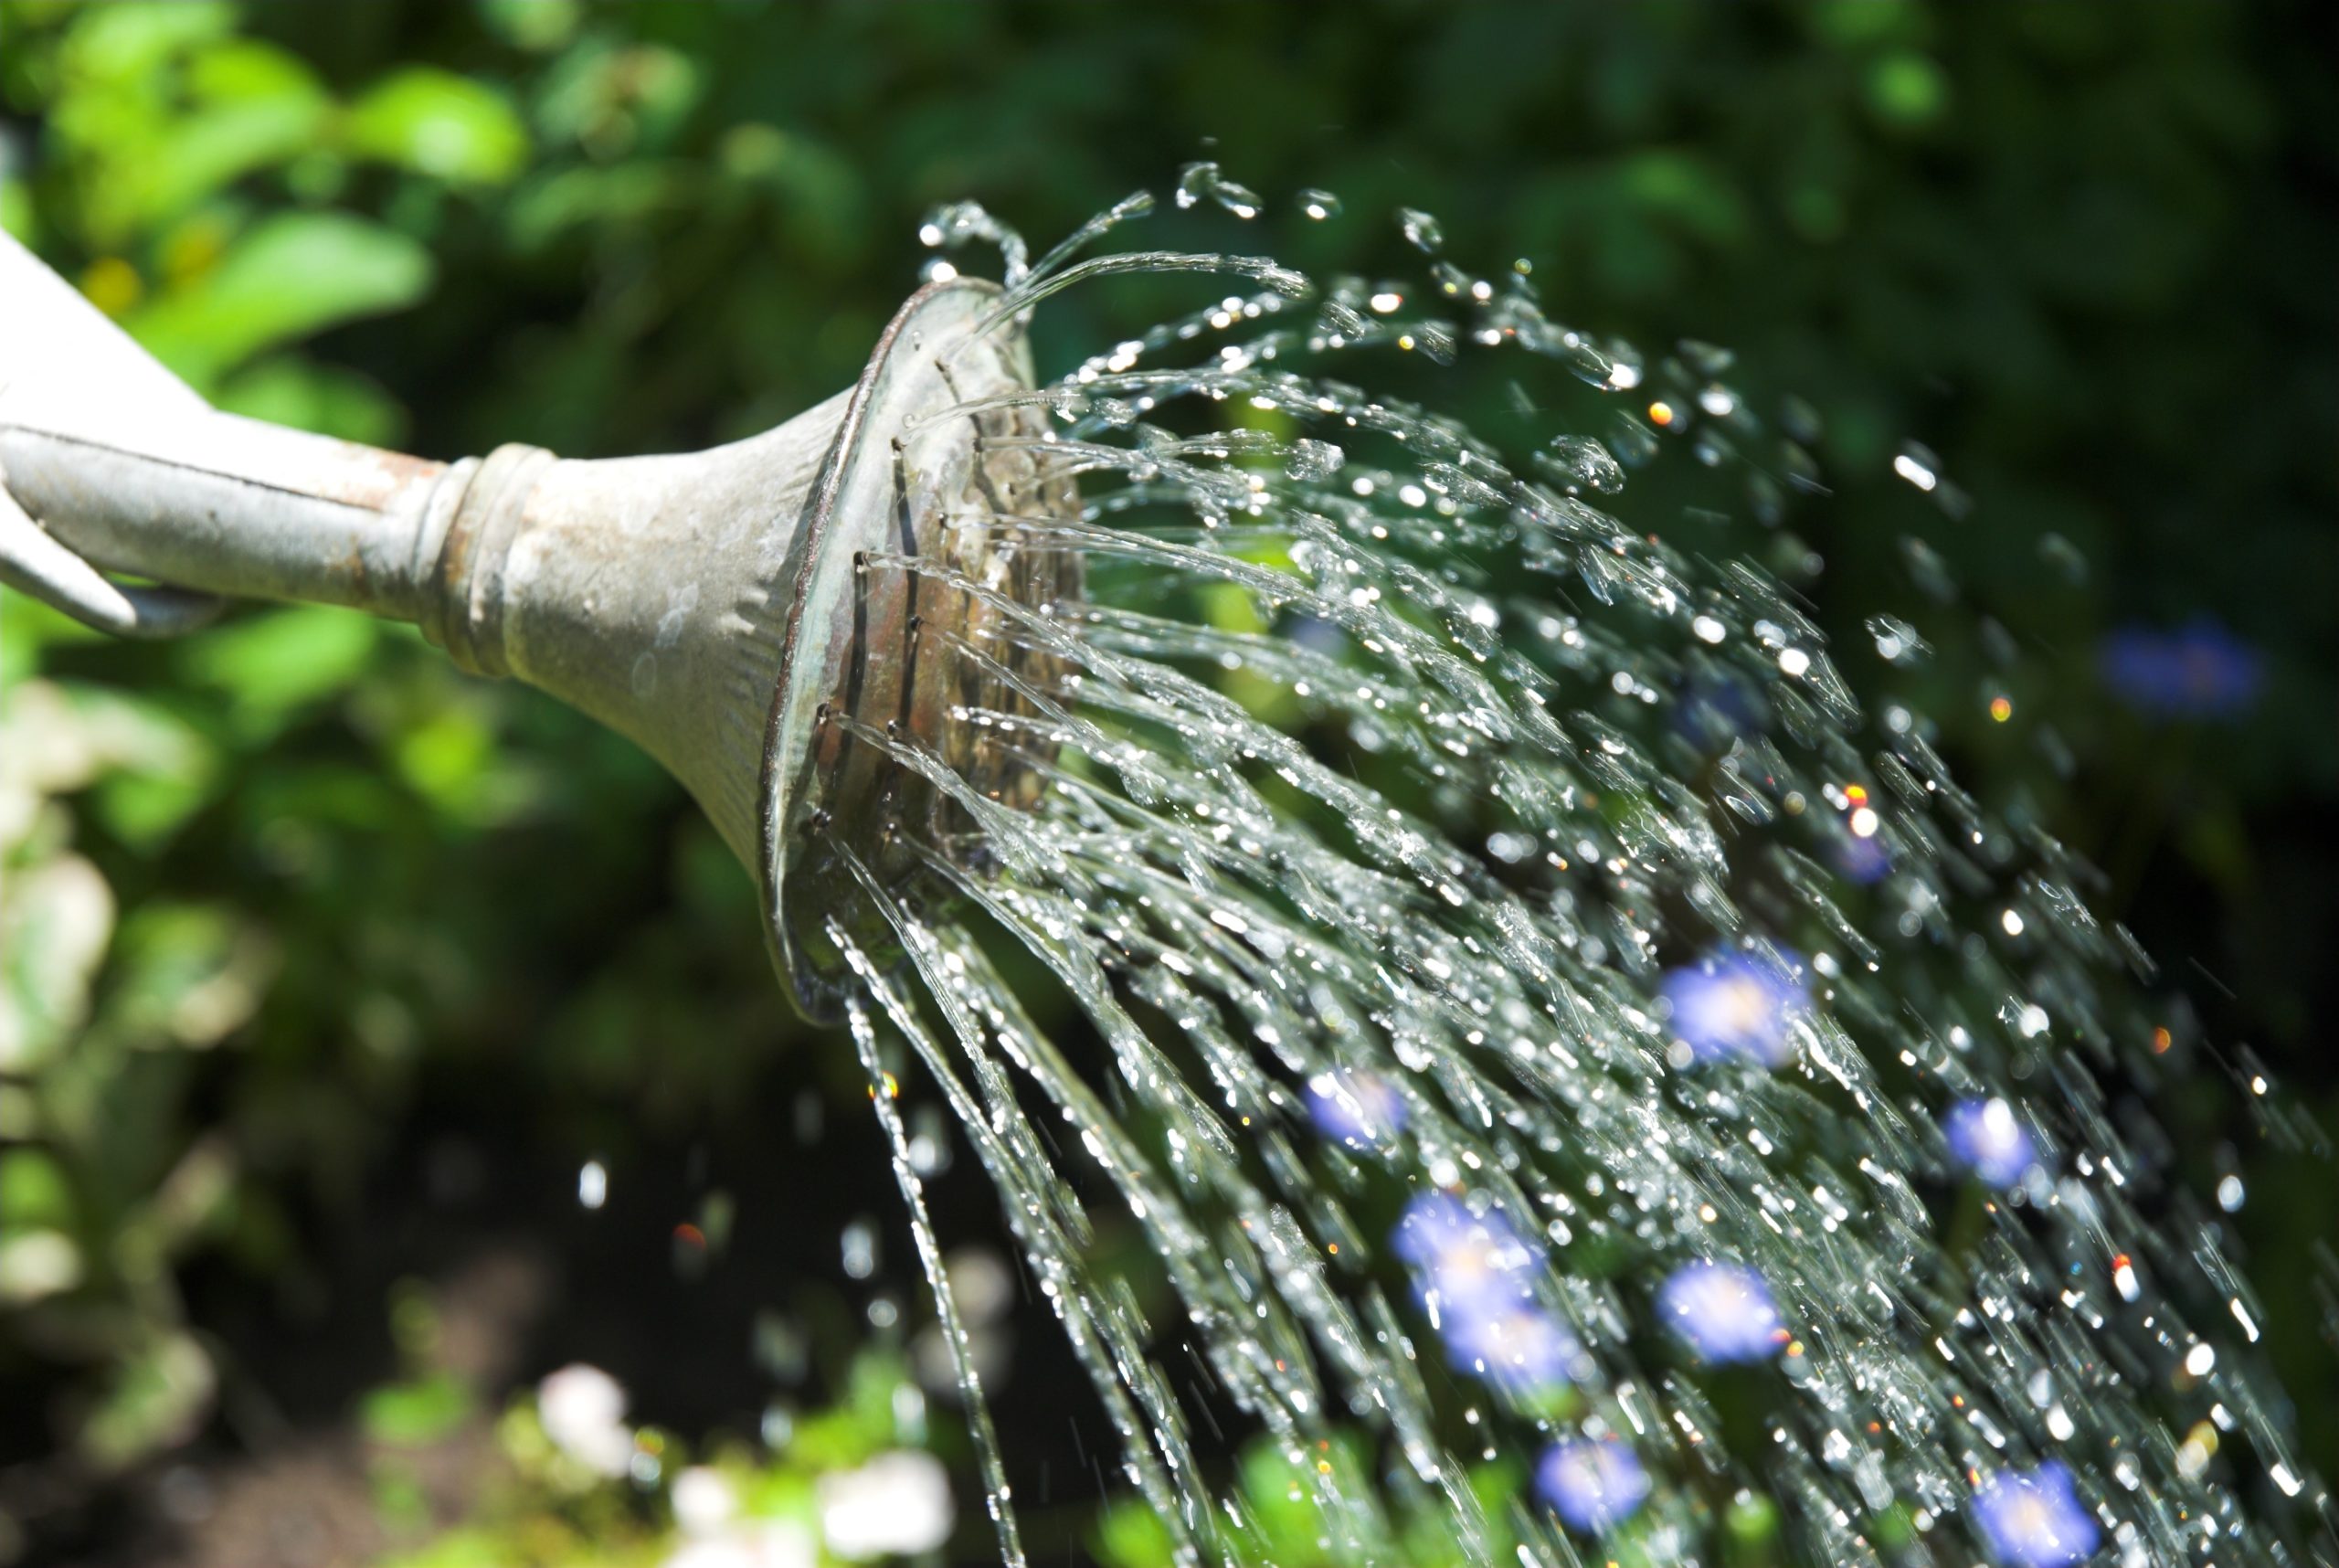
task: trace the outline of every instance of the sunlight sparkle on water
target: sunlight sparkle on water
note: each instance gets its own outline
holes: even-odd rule
[[[1111,332],[1058,383],[955,409],[992,472],[952,528],[996,543],[991,569],[876,548],[863,571],[968,612],[926,622],[917,668],[958,683],[962,736],[936,738],[837,715],[831,724],[932,787],[885,795],[884,832],[830,847],[863,906],[824,927],[853,980],[852,1018],[936,1310],[959,1321],[923,1184],[943,1179],[937,1106],[1000,1191],[1000,1213],[1116,1445],[1112,1471],[1185,1563],[1232,1560],[1242,1500],[1206,1478],[1272,1459],[1328,1560],[1364,1560],[1418,1530],[1476,1568],[1502,1562],[1450,1488],[1489,1458],[1513,1460],[1522,1507],[1580,1534],[1623,1527],[1699,1562],[1755,1518],[1781,1561],[1875,1561],[1870,1520],[1910,1518],[1941,1561],[2043,1568],[2117,1528],[2142,1562],[2188,1560],[2172,1519],[2221,1520],[2237,1563],[2268,1555],[2258,1494],[2313,1497],[2276,1389],[2199,1330],[2264,1332],[2213,1227],[2172,1249],[2152,1233],[2182,1189],[2122,1066],[2167,1071],[2172,1000],[2084,901],[2098,880],[2073,852],[1953,774],[1908,678],[1983,614],[1932,544],[1901,533],[1895,585],[1844,654],[1811,609],[1828,562],[1793,534],[1791,508],[1826,502],[1817,413],[1741,383],[1730,350],[1693,339],[1654,353],[1565,322],[1547,269],[1468,266],[1424,212],[1398,216],[1416,276],[1301,275],[1269,258],[1175,249],[1081,255],[1153,205],[1140,192],[1027,267],[1022,244],[971,203],[936,209],[922,239],[996,244],[1013,287],[987,321],[990,353],[1070,288]],[[2136,644],[2099,672],[2147,717],[2203,718],[2257,677],[2197,652]],[[1266,201],[1213,164],[1194,164],[1155,223],[1341,232],[1327,192]],[[1010,1562],[1020,1563],[1008,1480],[972,1355],[948,1357]],[[2049,681],[2008,638],[1978,699],[1996,725]],[[1933,452],[1910,442],[1890,463],[1938,519],[1966,505]],[[1183,304],[1152,324],[1121,325],[1106,295],[1125,278]],[[1081,591],[1036,603],[1019,586],[1053,560],[1076,562]],[[877,1277],[873,1226],[845,1273]],[[1500,409],[1477,429],[1445,408]]]

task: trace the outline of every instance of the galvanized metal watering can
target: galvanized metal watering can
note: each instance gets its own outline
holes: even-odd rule
[[[952,410],[1032,384],[1027,346],[991,284],[961,280],[921,289],[893,320],[855,386],[765,434],[697,454],[576,461],[523,444],[448,464],[294,431],[213,410],[20,245],[0,234],[0,578],[96,627],[128,637],[194,630],[234,597],[334,603],[416,624],[465,670],[537,685],[641,744],[685,785],[760,885],[776,961],[800,1009],[826,1015],[843,980],[823,926],[841,913],[866,926],[848,854],[888,884],[916,876],[936,848],[972,832],[947,791],[831,719],[841,715],[922,748],[981,795],[1022,805],[1037,792],[1030,755],[958,715],[1029,702],[1000,671],[1035,657],[1007,638],[997,661],[961,656],[1015,608],[1048,614],[1079,589],[1075,556],[1030,546],[1006,519],[1044,520],[1077,511],[1072,484],[1000,435],[1038,432],[1029,408]],[[925,569],[870,569],[870,555],[925,556]]]

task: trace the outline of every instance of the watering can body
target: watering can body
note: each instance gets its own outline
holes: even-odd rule
[[[764,889],[776,956],[800,1007],[820,1014],[837,985],[818,928],[835,906],[820,840],[841,831],[880,837],[935,804],[825,717],[846,713],[945,747],[955,693],[943,660],[917,661],[920,628],[939,608],[900,572],[873,580],[860,564],[871,551],[927,555],[1047,605],[1076,590],[1076,567],[1018,549],[994,524],[1003,485],[1021,509],[1058,514],[1077,503],[1023,454],[986,450],[984,424],[1029,422],[1023,410],[956,418],[956,405],[1030,386],[1028,349],[998,322],[996,288],[968,281],[927,287],[903,306],[857,385],[764,434],[696,454],[574,461],[524,444],[446,463],[288,429],[214,410],[16,242],[0,235],[0,570],[10,583],[124,635],[171,634],[202,623],[225,597],[333,603],[414,623],[470,672],[520,677],[641,744],[684,784]],[[108,574],[131,574],[167,587],[130,588]]]

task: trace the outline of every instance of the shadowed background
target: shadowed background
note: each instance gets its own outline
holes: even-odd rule
[[[0,219],[207,396],[233,409],[446,459],[520,440],[584,457],[693,448],[761,429],[849,383],[925,259],[915,231],[933,203],[974,196],[1042,247],[1117,197],[1206,157],[1269,197],[1265,216],[1213,238],[1325,273],[1400,264],[1397,205],[1434,211],[1454,256],[1488,271],[1524,257],[1559,314],[1654,348],[1688,335],[1733,348],[1747,379],[1811,401],[1833,495],[1766,531],[1620,511],[1700,548],[1752,550],[1805,590],[1838,641],[1916,593],[1902,537],[1925,538],[1960,585],[1959,626],[1912,688],[1960,768],[2098,862],[2098,907],[2134,927],[2232,1073],[2171,1095],[2159,1111],[2198,1187],[2236,1181],[2238,1226],[2314,1460],[2338,1469],[2329,1264],[2339,1184],[2311,1136],[2269,1136],[2251,1114],[2249,1076],[2329,1120],[2329,944],[2339,909],[2339,533],[2334,530],[2335,154],[2329,17],[2307,6],[1147,6],[0,4]],[[637,752],[533,694],[462,678],[410,634],[329,610],[259,611],[178,646],[109,645],[13,597],[0,620],[0,1559],[90,1552],[320,1561],[228,1526],[285,1454],[332,1455],[287,1494],[353,1497],[313,1528],[339,1561],[422,1540],[473,1502],[459,1473],[510,1389],[578,1358],[618,1374],[641,1416],[698,1443],[803,1405],[837,1413],[924,1312],[851,1052],[791,1018],[767,970],[750,886],[673,785]],[[1043,374],[1153,318],[1141,284],[1067,294],[1041,315]],[[1007,1443],[1072,1455],[1041,1328],[1002,1408]],[[991,1235],[992,1196],[969,1167],[940,1188],[946,1232]],[[1892,472],[1913,438],[1972,502],[1947,511]],[[1515,418],[1492,375],[1446,399],[1475,425]],[[1068,1483],[1054,1543],[1086,1542],[1094,1493]],[[859,1214],[885,1240],[865,1278],[839,1234]],[[1343,217],[1308,224],[1292,204],[1303,185],[1338,192]],[[621,1510],[581,1536],[620,1541],[648,1527]],[[607,1174],[605,1203],[577,1202],[587,1163]]]

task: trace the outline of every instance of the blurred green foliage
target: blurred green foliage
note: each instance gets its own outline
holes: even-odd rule
[[[1270,194],[1270,213],[1223,241],[1327,270],[1396,264],[1395,206],[1434,209],[1454,253],[1489,269],[1523,256],[1565,317],[1656,345],[1688,334],[1730,344],[1751,378],[1801,393],[1823,417],[1832,499],[1774,532],[1717,532],[1789,571],[1840,640],[1879,607],[1912,614],[1941,653],[1914,690],[1963,766],[2106,865],[2109,900],[2237,1033],[2327,1105],[2339,780],[2339,534],[2334,534],[2334,132],[2327,15],[2302,6],[1956,6],[1859,0],[1787,5],[587,5],[558,0],[356,6],[0,0],[0,219],[215,402],[238,412],[447,458],[521,439],[583,456],[687,448],[762,429],[847,383],[916,272],[915,223],[932,202],[972,196],[1042,242],[1196,156]],[[111,646],[14,597],[1,616],[0,1383],[47,1417],[0,1438],[2,1467],[55,1449],[101,1477],[206,1429],[225,1388],[269,1383],[190,1304],[185,1281],[231,1279],[289,1322],[316,1320],[337,1288],[333,1238],[436,1118],[501,1105],[533,1170],[701,1134],[770,1140],[775,1048],[803,1035],[767,980],[747,881],[649,762],[545,700],[456,675],[410,633],[326,609],[263,610],[181,646]],[[2329,1466],[2331,1359],[2315,1342],[2312,1247],[2339,1229],[2327,1167],[2256,1150],[2217,1092],[2166,1111],[2198,1171],[2243,1171],[2274,1341]],[[2105,630],[2214,614],[2269,652],[2270,689],[2249,723],[2200,732],[2155,727],[2105,699],[2093,666]],[[1149,318],[1148,286],[1068,294],[1042,316],[1042,357],[1059,366]],[[1952,516],[1890,475],[1889,457],[1911,435],[1934,448],[1973,509]],[[859,1088],[848,1052],[806,1037],[792,1059],[848,1118]],[[1965,588],[1954,605],[1921,605],[1900,541],[1925,537]],[[1519,416],[1484,376],[1454,411],[1490,428]],[[1302,185],[1338,191],[1346,217],[1310,225],[1290,209]],[[882,1208],[884,1170],[873,1152],[841,1184]],[[1144,1562],[1138,1525],[1107,1523],[1108,1559]],[[393,1424],[436,1418],[412,1392],[369,1409]]]

